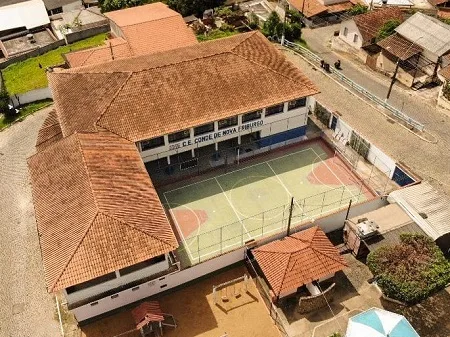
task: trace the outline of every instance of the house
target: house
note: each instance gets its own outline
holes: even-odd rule
[[[26,34],[33,31],[44,29],[50,22],[44,4],[42,0],[30,0],[26,1],[14,0],[9,0],[0,2],[0,40],[8,39],[8,35],[12,38],[18,34]]]
[[[377,54],[380,50],[376,43],[377,38],[379,31],[386,22],[390,20],[397,20],[403,23],[403,15],[401,9],[394,7],[390,7],[372,11],[367,13],[355,16],[349,20],[342,22],[339,31],[339,38],[343,41],[355,51],[357,56],[364,62],[366,62],[369,56]]]
[[[311,304],[317,301],[312,300],[326,296],[326,290],[323,290],[320,284],[325,281],[332,279],[337,272],[343,270],[347,265],[343,258],[324,233],[319,227],[314,226],[259,247],[252,250],[252,254],[264,277],[270,288],[271,292],[277,301],[303,291],[309,295],[300,299],[299,311],[310,311],[317,308],[311,308]],[[302,308],[307,304],[309,308]]]
[[[197,44],[198,42],[192,30],[187,26],[180,14],[172,10],[162,3],[159,2],[146,5],[105,13],[105,15],[109,20],[112,38],[101,47],[69,53],[65,55],[67,63],[72,67],[98,63],[125,57],[135,56],[167,51],[171,49],[189,46]]]
[[[214,270],[205,267],[195,274],[190,267],[182,270],[174,252],[178,245],[174,235],[175,227],[170,223],[145,167],[173,161],[180,156],[191,158],[194,166],[196,152],[212,153],[257,137],[263,150],[285,144],[286,140],[297,141],[304,139],[308,110],[318,89],[259,32],[249,32],[231,37],[156,53],[68,69],[53,69],[48,75],[56,112],[49,114],[37,136],[37,154],[28,159],[47,288],[49,292],[63,291],[69,307],[80,322],[182,284]],[[175,170],[186,169],[178,165]]]
[[[357,0],[288,0],[289,9],[297,10],[304,15],[304,23],[309,26],[321,25],[329,23],[335,23],[340,20],[339,16],[344,13],[357,4],[364,4]]]
[[[51,17],[55,15],[75,10],[79,10],[84,8],[83,2],[80,0],[43,0],[49,17]]]
[[[450,53],[450,26],[437,19],[418,12],[405,21],[395,29],[396,34],[378,42],[378,44],[382,49],[377,61],[377,67],[384,72],[390,75],[394,73],[396,68],[399,69],[396,78],[401,82],[409,87],[419,88],[437,79],[437,73],[442,64],[442,58]]]

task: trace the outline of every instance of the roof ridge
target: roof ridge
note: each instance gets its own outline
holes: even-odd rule
[[[345,262],[343,263],[334,257],[315,248],[314,245],[311,245],[310,248],[316,253],[326,257],[334,261],[347,266]],[[335,248],[334,245],[333,248]],[[338,256],[341,257],[341,255]]]
[[[156,237],[154,236],[156,235],[148,234],[150,233],[144,231],[139,228],[135,227],[124,221],[114,216],[113,216],[107,212],[106,212],[99,210],[99,213],[114,220],[119,222],[124,225],[142,233],[158,241],[162,241],[163,242],[167,245],[171,247],[173,247],[173,245],[167,242],[163,239]]]
[[[144,23],[155,22],[170,18],[178,16],[182,17],[181,16],[179,13],[176,12],[172,15],[168,16],[157,19],[147,21],[139,22],[131,24],[123,25],[124,26],[119,26],[120,28],[125,27],[129,27],[142,24]],[[115,20],[109,19],[113,21]]]
[[[102,126],[98,124],[100,120],[106,112],[117,97],[123,88],[132,76],[135,73],[132,71],[130,72],[120,72],[123,73],[128,73],[128,75],[126,79],[124,81],[119,87],[116,92],[103,111],[99,115],[94,123],[94,127],[98,126]],[[121,137],[131,141],[131,140],[121,136]],[[115,134],[117,133],[113,132],[111,131],[111,132]],[[110,132],[109,128],[108,130]],[[121,135],[119,135],[117,134],[119,136]]]
[[[293,253],[289,253],[289,259],[287,260],[286,267],[284,271],[282,279],[278,292],[278,294],[280,294],[286,279],[286,275],[289,268],[289,265],[292,258]]]
[[[89,225],[86,229],[80,240],[77,245],[73,252],[70,256],[64,267],[62,269],[60,273],[53,283],[50,289],[51,292],[53,290],[63,274],[66,270],[68,266],[75,254],[78,250],[85,238],[87,234],[90,230],[92,227],[92,225],[100,212],[99,213],[98,209],[95,215]]]

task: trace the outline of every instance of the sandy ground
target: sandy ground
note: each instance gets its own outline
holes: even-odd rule
[[[163,312],[173,314],[179,326],[175,329],[164,327],[164,337],[218,337],[226,334],[230,337],[277,337],[281,336],[269,315],[265,306],[253,282],[248,282],[248,293],[244,292],[242,283],[231,286],[219,294],[219,305],[214,305],[212,295],[213,285],[222,283],[244,275],[246,269],[242,266],[215,275],[159,298]],[[131,315],[131,310],[137,305],[133,305],[127,310],[93,323],[82,328],[82,337],[107,337],[117,335],[133,328],[134,324]],[[227,292],[231,300],[226,303],[221,301],[221,296]],[[237,299],[232,295],[235,290],[241,289],[241,297]],[[125,337],[138,337],[139,333],[131,332]]]

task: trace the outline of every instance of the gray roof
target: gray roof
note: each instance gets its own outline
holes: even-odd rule
[[[64,6],[74,3],[80,2],[80,0],[43,0],[44,3],[47,10],[50,10]],[[0,0],[1,1],[3,0]]]
[[[416,223],[409,223],[409,224],[393,229],[388,232],[377,235],[364,240],[365,243],[370,251],[372,251],[386,245],[395,245],[401,243],[400,236],[402,234],[416,234],[427,235]]]
[[[419,11],[405,21],[395,29],[398,33],[410,41],[415,43],[424,49],[429,51],[437,56],[441,56],[450,50],[450,25],[448,25],[435,18],[422,14]]]
[[[391,192],[388,197],[388,201],[392,203],[396,203],[404,209],[408,214],[421,228],[428,235],[435,240],[444,235],[450,232],[450,202],[448,198],[436,190],[427,182],[422,183]]]
[[[0,0],[0,7],[8,6],[11,5],[27,1],[29,0]]]

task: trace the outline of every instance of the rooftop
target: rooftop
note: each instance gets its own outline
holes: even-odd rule
[[[55,9],[61,7],[71,4],[72,4],[75,2],[80,2],[80,7],[81,5],[81,1],[79,0],[43,0],[44,3],[46,8],[49,10]]]
[[[141,6],[105,13],[105,16],[116,24],[120,29],[121,35],[117,36],[118,40],[112,39],[103,46],[97,48],[93,51],[89,49],[66,54],[66,58],[72,67],[102,63],[122,58],[161,52],[169,50],[199,44],[193,32],[185,23],[180,14],[170,9],[164,4],[158,2]]]
[[[52,144],[62,139],[62,134],[60,125],[56,115],[56,111],[52,110],[47,117],[39,130],[38,135],[36,141],[36,148],[38,152],[42,150]]]
[[[269,106],[319,93],[316,86],[291,63],[259,32],[251,32],[165,52],[113,61],[102,64],[57,71],[48,74],[63,135],[68,136],[77,131],[94,131],[105,129],[133,142],[156,137]]]
[[[28,162],[30,172],[35,211],[47,289],[51,292],[84,282],[117,270],[169,252],[177,248],[178,244],[158,197],[134,144],[110,133],[103,132],[92,134],[82,134],[76,133],[49,146],[31,157]]]
[[[404,61],[415,55],[420,53],[424,50],[420,46],[406,39],[400,35],[396,33],[391,35],[377,43],[379,46],[388,51],[388,52]]]
[[[28,0],[30,1],[17,2],[13,2],[9,5],[0,7],[0,32],[2,31],[24,27],[30,29],[46,25],[50,23],[44,4],[41,0]]]
[[[403,188],[399,190],[391,192],[388,197],[388,201],[397,203],[421,228],[426,234],[435,240],[446,234],[450,233],[450,205],[446,196],[432,187],[428,182],[422,182],[419,184]]]
[[[394,30],[398,33],[410,41],[415,43],[424,49],[438,56],[441,56],[449,51],[450,51],[450,26],[437,19],[421,13],[417,12]]]
[[[363,2],[355,0],[346,1],[329,5],[324,5],[321,1],[317,0],[289,0],[289,3],[299,11],[304,13],[305,17],[309,18],[319,14],[327,12],[331,13],[335,13],[345,11],[351,8],[355,4]]]
[[[398,20],[403,23],[403,15],[401,9],[397,7],[389,7],[381,9],[372,11],[367,13],[358,15],[352,18],[353,19],[359,30],[362,36],[363,46],[373,44],[374,40],[377,36],[380,29],[387,21],[392,20]]]
[[[347,266],[344,260],[337,250],[329,240],[323,231],[319,227],[315,226],[310,228],[257,248],[253,250],[253,254],[263,272],[273,291],[277,297],[281,293],[290,291],[319,279],[335,273],[343,269]]]

